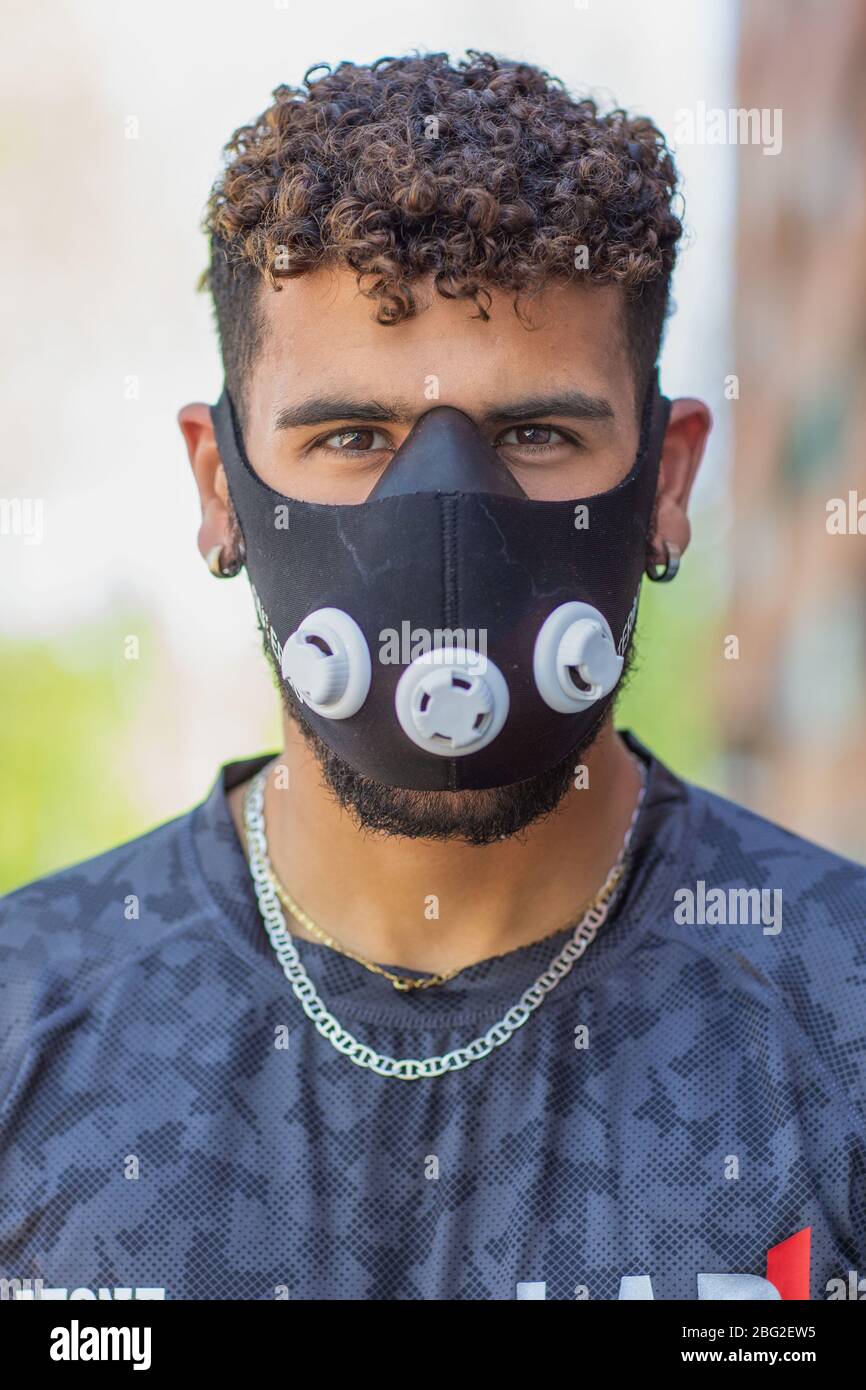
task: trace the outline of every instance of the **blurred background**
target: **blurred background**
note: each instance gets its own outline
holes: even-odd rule
[[[269,104],[271,90],[319,61],[368,60],[417,48],[459,55],[468,46],[535,61],[563,78],[572,91],[652,116],[674,146],[684,189],[687,229],[661,368],[664,392],[705,398],[716,421],[694,503],[694,540],[677,584],[645,587],[638,633],[639,666],[617,715],[677,771],[849,856],[866,861],[866,9],[860,0],[656,0],[538,0],[531,6],[476,0],[302,4],[292,0],[153,0],[146,7],[128,0],[5,0],[2,21],[2,281],[9,312],[2,342],[3,451],[0,462],[0,892],[109,847],[185,810],[206,795],[222,762],[279,747],[278,702],[262,656],[247,583],[215,584],[197,553],[198,504],[175,416],[183,402],[218,398],[221,373],[208,299],[195,291],[207,254],[199,218],[229,134]],[[844,501],[847,529],[828,532],[828,504]],[[758,117],[739,125],[727,116],[742,107]]]

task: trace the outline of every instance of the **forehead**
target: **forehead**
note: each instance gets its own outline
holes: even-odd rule
[[[376,303],[360,293],[354,272],[341,266],[311,272],[281,283],[279,291],[263,284],[260,301],[265,330],[254,377],[258,390],[305,391],[311,386],[356,387],[369,391],[424,390],[435,377],[439,399],[450,401],[520,388],[524,392],[528,382],[575,381],[586,390],[618,395],[633,391],[624,320],[622,292],[618,287],[552,282],[533,298],[520,301],[521,317],[514,310],[514,292],[490,289],[489,321],[480,320],[472,300],[447,300],[434,290],[431,278],[411,284],[418,313],[395,325],[382,325],[375,320]]]

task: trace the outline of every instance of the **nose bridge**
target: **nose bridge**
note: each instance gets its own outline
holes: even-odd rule
[[[368,501],[391,496],[424,493],[479,493],[523,498],[526,494],[499,456],[464,412],[448,406],[436,406],[418,420],[369,494]]]

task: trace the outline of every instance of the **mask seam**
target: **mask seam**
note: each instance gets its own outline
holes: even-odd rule
[[[459,603],[458,540],[458,522],[457,499],[454,495],[444,495],[441,499],[441,526],[443,582],[443,611],[446,630],[459,629],[460,607]],[[450,757],[447,768],[448,790],[458,790],[458,783],[456,760]]]

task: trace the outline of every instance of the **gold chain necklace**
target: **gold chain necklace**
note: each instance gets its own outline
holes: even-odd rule
[[[297,921],[321,943],[354,961],[369,971],[389,980],[396,990],[407,991],[425,989],[449,981],[469,966],[460,967],[443,974],[437,973],[419,978],[400,976],[344,946],[328,933],[318,926],[290,894],[269,861],[264,872],[276,895]],[[552,930],[531,944],[536,944],[564,931],[576,920],[608,903],[621,879],[625,870],[625,844],[598,894],[587,902],[579,914],[573,914],[567,923]],[[246,813],[252,789],[252,781],[244,794],[244,808]]]
[[[343,945],[317,925],[292,897],[271,866],[266,874],[278,897],[291,913],[317,940],[353,960],[368,970],[389,980],[395,989],[406,991],[427,988],[443,983],[453,978],[468,966],[459,967],[444,974],[438,973],[418,978],[397,975],[376,963],[361,956]],[[613,874],[603,889],[563,926],[557,928],[535,941],[543,941],[567,929],[574,919],[601,905],[609,899],[618,884],[624,870],[621,865]]]

